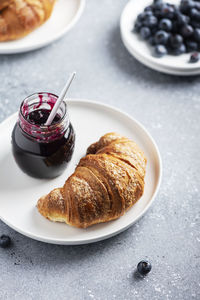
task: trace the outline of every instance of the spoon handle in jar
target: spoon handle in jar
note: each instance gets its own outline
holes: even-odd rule
[[[56,115],[58,109],[64,99],[69,88],[76,74],[76,72],[73,72],[70,76],[66,84],[60,94],[55,104],[54,105],[52,110],[45,124],[47,126],[51,125],[51,124],[53,120]]]

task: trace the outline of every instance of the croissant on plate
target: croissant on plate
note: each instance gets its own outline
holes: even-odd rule
[[[55,2],[55,0],[0,0],[0,41],[5,41],[18,39],[27,35],[45,22],[50,16],[52,12]]]
[[[144,188],[144,180],[146,164],[146,159],[143,153],[134,141],[115,133],[109,133],[100,138],[100,140],[89,147],[87,151],[87,155],[81,159],[73,174],[67,180],[62,188],[56,188],[47,195],[40,198],[38,201],[37,207],[40,213],[49,220],[63,222],[76,227],[85,228],[91,225],[116,219],[123,215],[126,211],[134,205],[138,199],[142,196]]]

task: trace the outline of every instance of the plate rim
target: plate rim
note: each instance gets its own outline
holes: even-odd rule
[[[80,18],[84,10],[86,4],[86,0],[78,0],[79,2],[79,7],[76,12],[70,23],[62,30],[52,38],[52,37],[49,38],[43,42],[39,42],[33,45],[32,45],[25,47],[20,47],[16,49],[10,48],[5,49],[1,49],[1,42],[0,45],[0,55],[7,54],[11,54],[24,53],[39,49],[44,47],[52,43],[53,43],[64,36],[65,34],[73,28]]]
[[[148,61],[144,61],[142,56],[138,55],[140,54],[133,53],[132,49],[131,48],[126,42],[122,36],[122,38],[123,42],[126,48],[130,54],[134,56],[134,58],[145,66],[150,68],[155,71],[161,72],[169,75],[178,76],[192,76],[199,75],[200,73],[200,68],[199,68],[192,70],[184,71],[168,69],[169,68],[164,67],[161,65],[157,65],[152,62]]]
[[[125,116],[128,120],[132,121],[145,132],[154,147],[157,156],[158,164],[158,181],[154,192],[148,204],[146,205],[144,210],[136,217],[134,221],[131,222],[127,225],[110,233],[95,237],[84,239],[80,239],[76,241],[63,239],[49,238],[45,238],[42,236],[33,234],[28,231],[24,231],[16,227],[1,216],[0,215],[0,220],[13,229],[19,233],[32,239],[43,242],[52,244],[67,245],[77,245],[88,244],[104,240],[117,235],[122,232],[126,230],[139,220],[148,210],[154,201],[158,193],[161,184],[163,171],[161,155],[157,145],[155,141],[151,135],[143,125],[138,121],[127,113],[122,110],[111,105],[106,104],[102,102],[95,101],[86,99],[70,98],[66,102],[79,104],[80,103],[83,104],[96,106],[116,112]],[[4,126],[6,122],[8,122],[17,115],[18,112],[15,112],[3,121],[0,124],[0,131],[2,126]]]
[[[191,76],[200,74],[200,65],[188,64],[188,67],[182,66],[174,67],[170,65],[168,67],[166,64],[162,64],[161,61],[154,61],[153,57],[143,52],[142,53],[138,51],[137,50],[137,49],[132,47],[126,35],[127,35],[127,30],[125,30],[124,25],[124,20],[126,16],[126,12],[131,9],[128,7],[135,4],[134,0],[130,0],[124,7],[121,14],[120,19],[120,30],[121,38],[125,47],[132,56],[141,63],[150,68],[157,71],[172,75]],[[133,16],[133,22],[134,20],[134,14]],[[144,8],[146,5],[145,3]]]

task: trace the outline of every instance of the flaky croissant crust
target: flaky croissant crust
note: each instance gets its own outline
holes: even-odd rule
[[[81,159],[73,174],[67,180],[62,188],[56,188],[47,195],[40,198],[37,205],[38,210],[42,215],[50,220],[55,221],[64,222],[70,225],[81,228],[85,228],[91,225],[116,219],[123,215],[127,210],[135,204],[138,199],[142,196],[144,188],[144,180],[146,164],[146,159],[143,153],[134,141],[115,133],[109,133],[100,138],[100,140],[89,147],[87,151],[87,155]]]
[[[55,0],[0,0],[0,41],[5,41],[18,39],[25,36],[34,30],[45,22],[50,16],[52,12]]]

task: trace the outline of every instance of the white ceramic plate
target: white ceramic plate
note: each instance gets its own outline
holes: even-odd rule
[[[65,173],[58,178],[51,180],[40,180],[34,179],[24,174],[16,165],[11,152],[11,133],[17,118],[17,113],[6,120],[0,125],[0,143],[1,147],[0,156],[0,219],[17,231],[25,235],[34,239],[50,243],[71,245],[89,243],[105,239],[115,235],[126,229],[139,219],[147,210],[150,206],[157,193],[161,179],[161,160],[157,146],[149,134],[141,124],[126,114],[112,107],[90,101],[70,100],[68,104],[70,118],[76,132],[76,141],[75,152],[68,168]],[[46,219],[39,214],[36,208],[37,201],[40,197],[55,188],[63,185],[68,176],[72,174],[81,157],[85,155],[87,147],[106,133],[115,131],[135,140],[144,152],[148,160],[144,194],[140,200],[123,216],[117,220],[102,224],[95,225],[86,229],[78,229],[67,225],[63,223],[54,223]]]
[[[120,23],[121,34],[122,40],[125,46],[130,53],[139,61],[145,65],[155,70],[174,75],[182,75],[184,76],[200,74],[200,61],[194,64],[188,63],[189,58],[189,54],[185,54],[178,56],[167,55],[161,58],[157,58],[152,55],[152,47],[148,45],[148,43],[140,38],[138,34],[137,34],[132,31],[137,15],[143,11],[145,7],[151,4],[153,0],[143,0],[139,1],[135,0],[131,0],[125,7],[122,13]],[[168,2],[175,4],[181,3],[179,0],[169,0]]]
[[[83,11],[85,3],[85,0],[57,0],[51,16],[48,21],[31,33],[25,37],[14,41],[0,42],[0,54],[10,54],[31,51],[40,48],[49,44],[61,37],[71,29],[75,24],[77,22]]]

